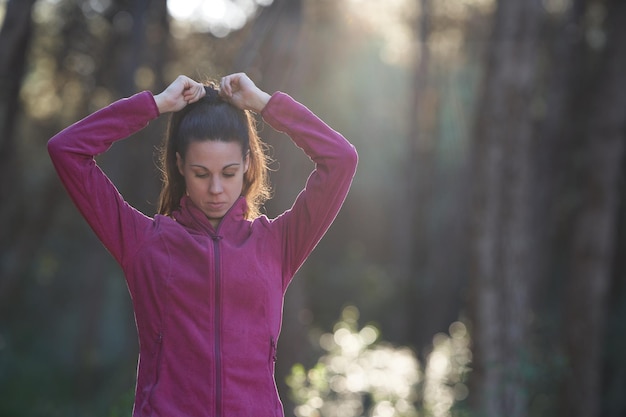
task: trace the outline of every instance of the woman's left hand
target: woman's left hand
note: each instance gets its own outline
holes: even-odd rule
[[[184,75],[180,75],[161,93],[154,96],[155,101],[157,105],[160,114],[182,110],[187,105],[195,102],[205,96],[206,92],[204,86],[200,83]]]
[[[220,96],[235,106],[243,110],[250,110],[259,113],[263,110],[270,98],[270,95],[258,88],[250,78],[244,73],[235,73],[222,78],[220,84]]]

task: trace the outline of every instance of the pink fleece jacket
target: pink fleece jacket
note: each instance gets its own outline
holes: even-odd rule
[[[215,230],[203,213],[185,196],[181,201],[181,207],[170,217],[159,215],[151,218],[130,207],[94,161],[94,156],[103,153],[116,141],[127,137],[143,128],[159,115],[151,92],[144,92],[120,100],[65,129],[49,141],[48,150],[60,178],[74,202],[101,241],[123,268],[133,304],[140,345],[140,353],[133,416],[192,417],[271,417],[284,416],[274,379],[277,340],[281,329],[283,297],[289,282],[332,223],[349,189],[357,164],[357,155],[353,146],[302,105],[284,93],[275,93],[261,114],[264,120],[276,130],[286,133],[315,162],[315,169],[291,208],[275,219],[262,216],[252,221],[244,220],[245,199],[240,197]]]

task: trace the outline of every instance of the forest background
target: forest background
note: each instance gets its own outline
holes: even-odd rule
[[[76,212],[56,177],[46,152],[46,141],[64,127],[119,98],[147,89],[157,93],[180,73],[201,79],[244,70],[266,91],[282,90],[297,98],[355,144],[360,154],[359,172],[341,214],[288,290],[276,375],[287,415],[310,416],[520,416],[615,417],[626,415],[626,175],[626,2],[619,0],[262,0],[169,1],[162,0],[0,0],[0,412],[0,416],[129,416],[138,354],[132,309],[121,271]],[[165,118],[160,118],[134,137],[115,146],[98,161],[130,203],[147,214],[154,213],[160,183],[154,155],[163,135]],[[311,163],[284,137],[265,127],[261,136],[272,146],[274,198],[265,208],[270,217],[288,208],[311,170]]]

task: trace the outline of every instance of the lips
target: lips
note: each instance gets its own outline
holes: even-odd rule
[[[204,205],[210,210],[213,211],[219,211],[225,208],[226,204],[227,203],[215,202],[209,202]]]

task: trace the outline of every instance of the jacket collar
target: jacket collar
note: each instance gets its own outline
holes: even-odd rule
[[[201,209],[197,207],[186,194],[181,199],[179,208],[172,213],[172,217],[185,228],[212,234],[211,235],[223,234],[224,229],[235,223],[239,223],[244,220],[244,214],[247,209],[247,203],[245,197],[241,196],[238,198],[222,219],[216,230]]]

